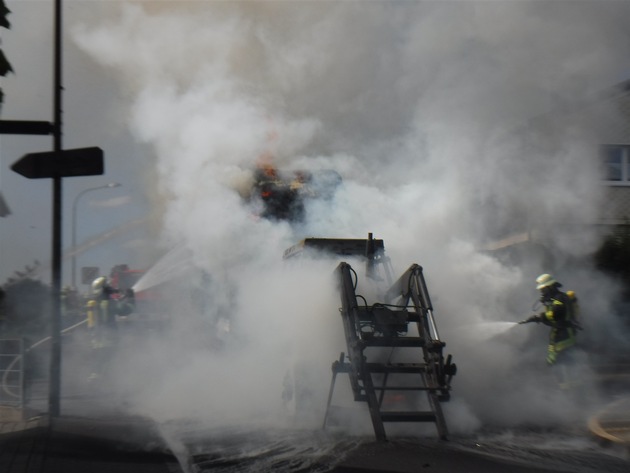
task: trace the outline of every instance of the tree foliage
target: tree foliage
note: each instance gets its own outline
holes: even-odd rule
[[[6,5],[4,0],[0,0],[0,27],[10,29],[10,23],[7,18],[10,13],[10,11]],[[8,73],[13,72],[12,67],[10,63],[7,59],[2,49],[0,49],[0,76],[5,77]],[[4,100],[4,94],[1,88],[0,91],[0,105]]]
[[[31,341],[35,341],[48,335],[49,329],[51,294],[51,287],[37,280],[24,278],[3,286],[2,298],[1,321],[0,332],[3,337],[23,337]]]

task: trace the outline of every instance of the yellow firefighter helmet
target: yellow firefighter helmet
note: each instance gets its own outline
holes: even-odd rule
[[[552,286],[558,284],[554,277],[552,275],[548,274],[542,274],[536,278],[537,290],[541,290],[544,288]]]
[[[92,283],[91,287],[93,292],[96,293],[101,292],[104,287],[106,283],[106,277],[102,276],[97,278],[92,282]]]

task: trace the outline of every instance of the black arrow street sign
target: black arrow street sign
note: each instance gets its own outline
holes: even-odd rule
[[[104,165],[103,150],[97,147],[84,148],[67,150],[63,150],[59,152],[44,152],[27,154],[17,161],[11,167],[12,170],[25,177],[30,179],[100,175],[104,174]]]

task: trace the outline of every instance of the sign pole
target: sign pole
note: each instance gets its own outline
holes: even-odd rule
[[[62,0],[54,0],[54,41],[53,122],[14,120],[0,120],[0,134],[53,135],[53,152],[48,152],[27,154],[11,166],[14,171],[29,179],[52,178],[53,182],[52,209],[52,232],[51,317],[51,351],[49,385],[49,414],[51,418],[58,417],[60,413],[61,381],[61,305],[62,253],[62,177],[97,175],[104,174],[103,152],[101,148],[94,147],[66,150],[62,148]]]
[[[62,177],[58,171],[53,177],[52,241],[52,295],[51,348],[49,391],[49,415],[54,418],[60,416],[61,372],[61,281],[62,211]],[[62,0],[55,0],[54,39],[54,141],[53,150],[55,154],[53,158],[57,165],[60,161],[62,145]]]
[[[62,0],[54,0],[54,71],[53,92],[54,96],[53,111],[53,123],[41,121],[0,120],[0,134],[17,134],[38,135],[53,134],[53,152],[31,153],[24,156],[11,166],[14,171],[30,179],[53,178],[52,210],[52,232],[51,317],[51,352],[49,378],[49,414],[51,418],[58,417],[60,413],[61,381],[61,359],[62,355],[61,336],[62,223],[62,177],[104,174],[103,151],[99,148],[95,147],[67,150],[62,150]]]

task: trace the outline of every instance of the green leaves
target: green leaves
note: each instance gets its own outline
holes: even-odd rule
[[[5,76],[10,72],[14,72],[11,65],[6,58],[6,57],[1,49],[0,50],[0,75],[4,77]]]
[[[10,23],[7,18],[8,14],[11,13],[11,12],[6,5],[4,0],[0,0],[0,27],[4,27],[5,28],[10,29]]]
[[[7,17],[11,13],[6,5],[4,0],[0,0],[0,27],[9,29],[11,25]],[[14,72],[11,65],[4,54],[4,52],[0,48],[0,76],[5,77],[8,73]],[[1,88],[0,90],[0,104],[2,104],[4,99],[4,94]]]

